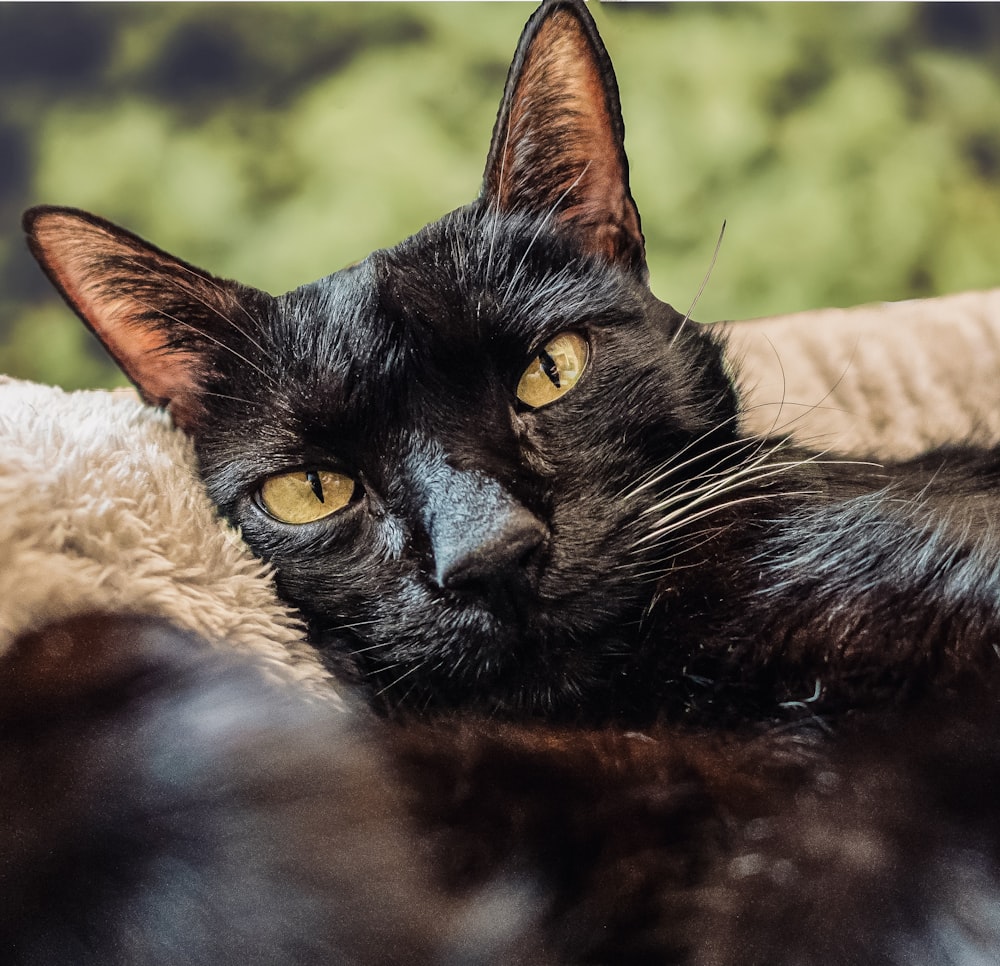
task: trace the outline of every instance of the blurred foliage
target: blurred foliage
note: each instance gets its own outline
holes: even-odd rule
[[[506,67],[531,4],[344,4],[294,3],[90,4],[0,3],[0,371],[72,386],[112,384],[118,377],[92,339],[61,304],[23,249],[18,223],[22,208],[41,202],[80,206],[118,221],[192,262],[272,291],[284,291],[396,241],[476,194]],[[620,77],[634,192],[642,213],[655,292],[685,310],[705,274],[723,219],[728,225],[719,261],[696,313],[702,319],[746,317],[826,305],[911,297],[1000,284],[1000,7],[988,4],[685,4],[611,4],[594,10]]]

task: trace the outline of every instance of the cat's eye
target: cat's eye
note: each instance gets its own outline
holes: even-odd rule
[[[259,491],[259,501],[268,514],[283,523],[299,525],[314,522],[345,508],[351,501],[355,491],[355,482],[351,477],[330,470],[311,470],[278,474],[265,480]]]
[[[578,382],[587,364],[589,352],[588,342],[578,333],[568,331],[560,334],[545,344],[522,374],[517,386],[516,394],[521,403],[531,408],[540,408],[560,398]]]

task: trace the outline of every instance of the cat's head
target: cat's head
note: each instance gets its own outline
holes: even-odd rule
[[[617,88],[606,52],[582,3],[545,3],[528,23],[513,62],[492,140],[481,196],[395,247],[280,297],[208,275],[95,216],[68,209],[38,208],[25,215],[30,247],[51,279],[151,404],[169,408],[177,424],[193,437],[208,491],[256,552],[277,566],[280,591],[306,613],[316,643],[351,656],[386,703],[569,714],[613,705],[618,682],[634,669],[640,624],[683,541],[666,525],[700,453],[735,436],[735,400],[714,341],[649,292],[639,217],[630,193]]]

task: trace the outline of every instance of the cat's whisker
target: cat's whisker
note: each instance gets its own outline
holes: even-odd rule
[[[419,661],[411,666],[401,675],[396,678],[388,684],[379,689],[376,693],[376,697],[382,697],[389,691],[395,689],[400,683],[411,675],[423,669],[425,665],[426,661]],[[399,664],[388,666],[396,668]],[[382,672],[390,668],[381,668]]]
[[[496,195],[497,199],[503,197],[504,185],[506,170],[507,154],[511,131],[511,119],[508,115],[506,130],[504,136],[504,142],[500,160],[500,165]],[[492,212],[493,220],[487,259],[485,278],[487,284],[492,283],[492,269],[496,237],[499,224],[499,208]]]
[[[824,406],[821,402],[815,403],[798,402],[782,398],[780,402],[772,403],[767,402],[744,406],[741,411],[743,415],[762,409],[783,409],[789,407],[794,407],[801,410],[797,415],[791,416],[779,426],[777,422],[780,414],[775,416],[767,430],[755,435],[765,439],[772,438],[777,439],[785,437],[790,444],[807,449],[827,447],[831,438],[827,435],[795,435],[792,440],[792,429],[796,423],[806,419],[813,413],[818,411],[838,413],[850,415],[850,410],[836,406]]]
[[[652,486],[656,485],[685,467],[702,460],[706,460],[719,453],[719,458],[707,469],[713,469],[722,463],[725,456],[735,456],[745,449],[753,450],[754,454],[770,444],[772,453],[788,445],[787,440],[773,437],[768,434],[753,434],[725,441],[710,449],[680,463],[676,462],[678,458],[705,440],[720,429],[739,419],[740,415],[736,414],[693,439],[669,458],[669,460],[645,474],[638,482],[618,494],[618,498],[627,501]],[[684,486],[683,480],[678,486]]]
[[[725,504],[711,504],[704,510],[700,510],[694,515],[689,515],[689,511],[708,502],[712,499],[744,488],[745,485],[752,485],[764,479],[770,478],[784,472],[783,468],[736,484],[719,489],[700,497],[660,518],[653,525],[654,529],[636,541],[632,547],[638,547],[676,525],[684,525],[700,518],[704,513],[723,508]],[[773,500],[775,495],[768,493],[756,493],[749,495],[758,500]],[[782,493],[782,496],[793,495],[788,493]]]
[[[677,462],[678,458],[702,442],[711,433],[706,433],[690,442],[671,456],[670,460],[645,474],[639,482],[620,492],[616,497],[623,502],[628,502],[649,488],[656,486],[685,468],[702,460],[706,460],[718,454],[723,454],[712,465],[711,469],[720,464],[726,449],[732,448],[737,454],[741,448],[747,448],[752,444],[742,440],[725,442],[704,453],[699,452],[691,458]]]
[[[787,378],[785,372],[784,366],[772,341],[765,334],[765,338],[775,356],[781,375],[782,386],[780,396],[781,403],[775,412],[774,416],[768,429],[768,434],[775,433],[777,422],[780,417],[782,407],[787,394]]]
[[[818,404],[802,403],[788,405],[801,405],[806,411],[778,426],[776,417],[767,431],[753,434],[724,442],[714,449],[679,463],[674,462],[681,456],[724,427],[740,420],[741,414],[773,404],[763,403],[754,406],[742,407],[740,413],[735,414],[689,442],[674,454],[667,463],[644,474],[637,483],[623,489],[616,495],[616,499],[627,501],[652,486],[656,486],[671,475],[699,460],[706,459],[715,453],[731,449],[734,456],[743,448],[755,447],[761,449],[770,444],[776,449],[788,445],[788,441],[775,433],[781,432],[822,405],[822,398]],[[823,398],[827,398],[846,373],[846,369]],[[782,391],[782,406],[786,404]],[[714,465],[721,463],[721,458]]]
[[[409,685],[402,695],[397,696],[396,700],[398,704],[404,705],[409,704],[420,683],[419,681],[413,680]]]
[[[724,220],[706,273],[686,314],[673,336],[669,345],[672,347],[689,320],[708,283],[716,264],[723,240],[726,228],[726,220]]]
[[[728,467],[722,470],[715,470],[723,461],[721,458],[693,478],[682,479],[662,492],[658,503],[644,511],[641,516],[661,510],[671,503],[692,495],[696,492],[703,492],[711,486],[718,485],[717,481],[724,481],[732,479],[735,472],[745,472],[761,465],[771,453],[754,456],[740,465],[741,469],[737,470]],[[674,471],[673,469],[660,477],[661,480],[669,477]]]
[[[685,445],[664,465],[645,474],[637,484],[620,491],[615,498],[625,501],[633,499],[636,495],[653,486],[657,486],[670,476],[697,461],[708,458],[715,453],[724,453],[728,449],[732,450],[731,455],[737,455],[741,449],[753,447],[761,449],[771,443],[773,452],[789,444],[788,440],[777,434],[782,433],[816,409],[822,408],[822,402],[830,395],[845,376],[850,364],[850,359],[839,378],[817,404],[789,403],[785,400],[783,391],[780,406],[795,405],[802,407],[804,411],[778,426],[777,415],[768,430],[722,443],[716,448],[681,462],[676,462],[677,458],[704,441],[708,436],[729,424],[740,420],[741,414],[774,404],[761,404],[741,407],[741,412],[720,423]],[[708,469],[713,469],[723,461],[721,457]],[[684,487],[683,480],[676,488]],[[871,463],[875,468],[881,464]]]
[[[718,512],[722,512],[737,507],[759,502],[770,501],[774,498],[768,494],[754,494],[707,507],[692,515],[671,522],[671,524],[645,536],[633,544],[633,548],[630,552],[635,554],[643,551],[640,545],[654,540],[662,541],[678,530]],[[814,496],[818,495],[817,491],[811,490],[789,491],[786,495],[796,497]],[[654,548],[662,544],[654,543]]]
[[[242,335],[250,341],[254,341],[243,329],[236,325],[234,321],[223,313],[215,306],[205,300],[194,291],[186,287],[182,288],[176,279],[169,275],[154,269],[144,268],[145,272],[177,287],[224,320],[229,323]],[[213,279],[178,261],[172,266],[176,269],[182,271],[221,294],[228,295],[226,289]],[[261,334],[265,331],[262,322],[251,314],[242,302],[234,300],[236,305]],[[129,259],[133,265],[142,265],[137,259]],[[263,354],[263,348],[254,343]]]
[[[221,294],[226,294],[226,289],[212,278],[200,274],[188,266],[178,263],[176,267],[192,275],[200,281],[207,284],[217,292]],[[238,298],[235,302],[237,307],[255,327],[259,333],[264,334],[266,329],[261,319],[254,316]],[[246,338],[250,338],[246,333],[238,329]],[[264,350],[260,346],[254,343],[263,354]]]
[[[463,663],[469,652],[467,648],[460,651],[457,657],[448,667],[448,676],[452,678],[456,676],[456,673]]]
[[[209,390],[202,390],[202,395],[220,399],[224,399],[244,404],[249,407],[253,408],[257,406],[257,402],[246,398],[217,392]]]
[[[678,570],[698,565],[682,563],[682,559],[730,529],[732,523],[705,529],[702,525],[692,533],[689,528],[739,506],[773,500],[775,494],[746,492],[750,488],[808,464],[836,464],[861,462],[850,460],[824,459],[826,453],[819,452],[795,459],[776,461],[775,456],[789,446],[787,440],[764,434],[726,442],[705,453],[682,459],[691,443],[624,495],[630,498],[652,488],[660,490],[659,499],[630,523],[631,527],[643,527],[644,533],[633,542],[627,553],[636,560],[627,562],[619,568],[637,580],[659,580]],[[663,483],[693,464],[714,457],[714,461],[691,478],[683,478],[665,489]],[[811,489],[782,492],[783,499],[817,494]],[[653,514],[658,515],[651,528],[644,521]],[[741,492],[745,495],[727,499],[728,495]],[[730,465],[735,457],[741,461],[735,466]],[[656,553],[655,559],[650,559],[650,550]]]
[[[535,232],[529,242],[516,267],[505,291],[504,301],[509,301],[515,282],[518,278],[535,243],[555,213],[561,206],[566,197],[574,191],[588,171],[592,163],[589,159],[572,183],[562,191],[540,222]]]
[[[787,434],[796,423],[806,418],[813,412],[821,409],[842,412],[846,411],[838,407],[826,407],[822,405],[833,394],[846,377],[853,363],[859,347],[860,337],[856,339],[851,351],[838,376],[819,400],[812,404],[791,402],[786,399],[787,384],[783,362],[777,349],[771,339],[765,335],[765,339],[769,346],[781,373],[782,381],[782,390],[777,404],[762,403],[752,407],[748,406],[741,407],[744,412],[749,412],[759,408],[776,405],[775,415],[768,430],[768,434],[780,433]],[[786,406],[800,406],[803,411],[778,425],[781,414]]]
[[[738,484],[751,485],[790,469],[799,467],[810,460],[797,460],[778,463],[769,463],[766,458],[768,454],[763,454],[740,468],[724,473],[710,473],[704,481],[693,486],[689,484],[681,488],[677,488],[656,503],[642,511],[639,516],[639,520],[652,514],[660,513],[680,503],[682,507],[673,514],[683,513],[685,509],[705,503],[714,496],[732,489]],[[767,472],[760,472],[762,467],[766,467]]]
[[[362,620],[354,622],[335,625],[329,629],[333,631],[346,630],[355,630],[361,628],[370,627],[380,623],[375,620]]]
[[[703,503],[714,495],[727,491],[737,484],[751,485],[784,472],[808,465],[825,465],[880,466],[868,461],[840,459],[824,459],[826,452],[812,453],[799,459],[781,462],[767,462],[774,450],[759,455],[741,468],[725,474],[710,473],[706,481],[692,486],[689,480],[686,485],[675,487],[665,495],[664,499],[643,511],[638,519],[653,513],[661,512],[679,503],[685,504],[669,516],[679,515],[687,508]],[[767,472],[752,475],[763,467]]]
[[[380,622],[374,618],[370,619],[365,619],[353,620],[349,623],[329,623],[325,628],[329,630],[348,629],[375,625]]]
[[[760,481],[783,473],[794,464],[753,477],[732,481],[727,485],[716,485],[701,491],[681,506],[656,520],[650,527],[644,528],[647,532],[632,544],[634,551],[642,545],[676,526],[682,526],[699,518],[704,511],[698,511],[698,516],[691,516],[690,510],[708,503],[708,512],[723,505],[711,502],[732,492],[744,490]],[[774,494],[768,493],[747,494],[761,500],[765,499],[770,500],[774,499]],[[783,496],[790,495],[784,492]]]
[[[349,652],[352,656],[356,656],[381,650],[386,650],[390,648],[391,644],[387,642],[380,642],[365,647],[357,648],[350,648]],[[347,630],[352,629],[355,625],[345,625],[337,630]]]
[[[404,662],[399,661],[372,668],[364,668],[362,671],[364,678],[369,681],[376,681],[382,677],[386,673],[402,666]],[[386,687],[374,693],[376,696],[380,696],[392,685],[387,685]]]
[[[273,376],[227,344],[185,321],[164,311],[157,306],[133,295],[129,297],[152,312],[163,317],[211,342],[221,349],[229,353],[263,376],[272,386],[277,387],[277,383]]]
[[[230,326],[257,349],[266,360],[271,357],[257,341],[231,318],[201,296],[192,288],[181,285],[179,281],[172,276],[163,272],[148,268],[139,259],[125,259],[132,264],[154,278],[158,278],[169,286],[175,288],[207,309],[221,320]],[[187,268],[189,273],[203,282],[207,282],[220,291],[224,291],[215,283]],[[257,326],[259,331],[263,332],[263,326],[249,314],[243,305],[237,302],[242,310]],[[134,295],[130,297],[142,304],[147,304]],[[174,318],[166,313],[161,312],[165,317]]]
[[[691,553],[733,529],[734,523],[727,523],[721,525],[700,529],[692,533],[681,534],[669,541],[664,542],[670,549],[663,556],[651,559],[645,558],[641,561],[631,561],[618,565],[618,569],[624,570],[640,578],[646,579],[651,578],[662,579],[674,571],[697,565],[679,565],[675,562],[684,555]],[[651,568],[642,572],[634,569],[642,564]]]

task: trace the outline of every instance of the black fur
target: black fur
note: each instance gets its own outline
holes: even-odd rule
[[[995,697],[962,707],[936,701],[923,714],[846,728],[836,744],[781,729],[763,735],[699,734],[660,727],[644,733],[497,722],[470,716],[394,725],[276,684],[260,665],[148,619],[86,615],[23,638],[0,661],[0,900],[0,957],[12,966],[221,966],[241,963],[484,966],[683,963],[752,966],[875,966],[879,964],[972,964],[991,960],[1000,946],[996,917],[1000,746]]]
[[[655,298],[646,285],[641,230],[630,194],[615,79],[587,11],[575,3],[549,3],[529,21],[507,83],[480,197],[387,252],[277,298],[208,276],[92,216],[61,209],[35,209],[25,220],[33,250],[74,307],[106,342],[151,402],[168,405],[194,439],[208,492],[257,553],[277,566],[280,591],[308,618],[312,638],[338,672],[363,684],[383,709],[475,709],[501,715],[644,724],[662,715],[715,723],[840,713],[943,687],[992,667],[997,623],[990,563],[996,552],[995,456],[951,450],[902,466],[858,465],[796,450],[785,439],[747,439],[739,429],[739,402],[716,337]],[[273,473],[316,469],[337,470],[356,481],[350,506],[314,524],[282,525],[261,508],[258,488]],[[590,365],[573,392],[537,411],[519,404],[513,391],[532,356],[563,330],[582,334],[589,344]]]
[[[275,683],[262,665],[228,654],[154,619],[84,615],[22,638],[0,662],[0,770],[4,821],[0,838],[0,960],[11,966],[80,966],[278,963],[310,964],[487,962],[506,949],[503,931],[476,928],[473,914],[488,915],[489,903],[470,894],[449,899],[433,881],[407,822],[401,791],[384,776],[386,752],[365,733],[364,718]]]

